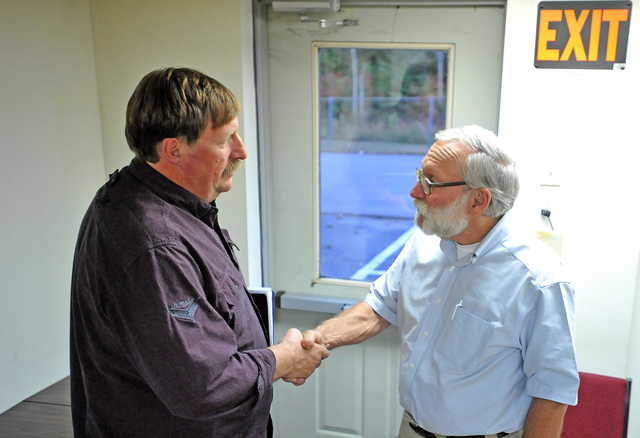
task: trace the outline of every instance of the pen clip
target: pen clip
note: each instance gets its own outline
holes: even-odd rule
[[[456,304],[451,316],[451,320],[454,320],[454,318],[458,309],[463,307],[463,299],[462,299]]]

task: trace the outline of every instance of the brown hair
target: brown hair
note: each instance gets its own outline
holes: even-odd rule
[[[125,137],[130,148],[140,159],[156,163],[159,159],[156,145],[165,138],[186,138],[187,143],[192,143],[199,137],[210,120],[214,128],[227,124],[239,114],[239,103],[231,91],[214,79],[200,72],[186,68],[167,68],[150,72],[140,81],[128,102],[126,116]]]

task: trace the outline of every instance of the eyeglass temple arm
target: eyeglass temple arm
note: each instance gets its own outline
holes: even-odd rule
[[[466,182],[464,181],[458,181],[456,182],[439,182],[441,183],[435,182],[431,182],[430,185],[440,187],[451,186],[466,185]]]

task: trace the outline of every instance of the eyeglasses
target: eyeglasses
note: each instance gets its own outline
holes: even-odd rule
[[[444,182],[433,182],[428,179],[423,173],[423,169],[416,169],[416,177],[418,182],[420,183],[425,195],[429,196],[432,192],[432,187],[442,187],[455,186],[466,185],[466,181]]]

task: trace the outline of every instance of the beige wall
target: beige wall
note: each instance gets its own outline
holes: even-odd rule
[[[92,35],[88,0],[45,0],[39,1],[4,1],[0,15],[0,53],[3,57],[0,72],[0,122],[1,142],[0,177],[2,216],[0,231],[0,297],[0,412],[56,381],[68,374],[68,335],[70,273],[75,239],[81,218],[93,194],[103,179],[103,163]]]
[[[257,159],[255,144],[255,130],[253,97],[251,12],[249,0],[187,0],[180,2],[161,0],[92,0],[97,73],[103,128],[105,168],[108,172],[127,164],[133,156],[127,146],[124,136],[124,120],[127,101],[139,80],[151,70],[171,66],[182,66],[197,69],[218,79],[237,94],[246,109],[241,116],[242,130],[251,156],[246,163],[253,177]],[[258,285],[259,279],[258,233],[246,231],[250,222],[254,231],[258,216],[257,190],[247,191],[245,170],[236,175],[232,192],[222,195],[219,199],[222,226],[228,228],[242,250],[239,256],[243,272],[249,276],[251,285]]]
[[[68,318],[70,275],[74,243],[81,218],[97,188],[103,183],[105,174],[128,163],[132,157],[124,138],[124,117],[127,100],[141,77],[151,70],[167,66],[186,66],[201,70],[217,78],[237,94],[246,109],[240,119],[250,158],[235,179],[233,192],[220,197],[221,219],[243,250],[240,255],[241,266],[251,285],[260,286],[259,229],[253,76],[251,0],[188,0],[181,2],[106,0],[34,0],[19,2],[4,2],[0,23],[0,52],[6,61],[0,71],[0,127],[3,134],[0,180],[3,188],[0,198],[5,214],[1,231],[3,246],[0,267],[3,281],[0,317],[0,412],[68,374]]]
[[[166,66],[187,66],[201,70],[219,79],[236,93],[247,110],[242,115],[243,131],[251,157],[236,178],[233,193],[221,196],[222,220],[243,250],[240,256],[242,268],[252,285],[260,285],[257,179],[253,77],[251,2],[247,0],[189,0],[180,3],[139,0],[135,2],[120,0],[34,0],[4,2],[0,22],[0,51],[4,60],[0,73],[0,129],[3,134],[0,179],[3,189],[0,198],[4,213],[0,240],[3,244],[0,266],[3,281],[0,313],[0,413],[8,408],[68,374],[68,319],[70,273],[75,239],[80,220],[97,188],[103,183],[105,174],[128,163],[132,156],[126,145],[123,131],[126,102],[137,82],[150,70]]]

